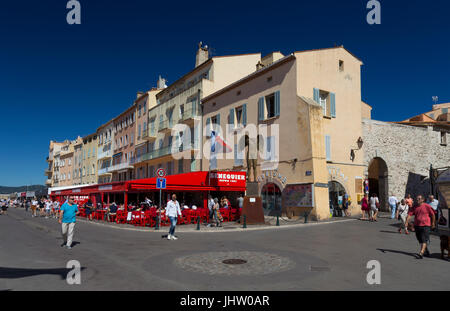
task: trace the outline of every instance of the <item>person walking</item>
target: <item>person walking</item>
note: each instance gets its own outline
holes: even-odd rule
[[[370,199],[370,216],[369,220],[372,221],[377,221],[378,209],[379,205],[379,201],[377,195],[374,193],[373,193],[371,198]]]
[[[171,225],[169,231],[169,233],[167,237],[168,240],[177,240],[178,238],[174,235],[177,222],[177,217],[182,215],[179,203],[176,199],[176,195],[174,193],[172,196],[172,200],[167,203],[166,212],[167,217],[169,217]]]
[[[214,212],[214,219],[216,223],[216,227],[220,227],[222,226],[221,222],[222,224],[223,219],[220,213],[220,207],[218,198],[215,198],[214,200],[214,204],[213,208]]]
[[[405,234],[409,234],[408,229],[408,227],[406,221],[408,216],[409,206],[406,204],[405,199],[402,199],[399,205],[398,204],[398,209],[396,213],[396,218],[401,221],[399,231],[400,235],[403,227],[405,231]]]
[[[429,195],[428,198],[427,204],[429,204],[433,210],[435,214],[435,219],[438,220],[439,218],[439,201],[434,198],[434,195]],[[437,225],[436,228],[437,230]]]
[[[365,216],[367,213],[367,220],[371,219],[370,218],[370,210],[368,194],[366,193],[361,201],[362,218],[359,220],[366,220]]]
[[[41,197],[41,199],[38,204],[39,206],[40,213],[40,217],[43,217],[45,213],[45,204],[44,197]]]
[[[210,194],[208,196],[208,201],[209,217],[209,222],[211,222],[213,220],[214,216],[214,209],[213,209],[215,202],[214,204],[214,200]]]
[[[429,242],[429,238],[430,228],[434,230],[435,224],[435,216],[434,212],[432,208],[428,203],[424,203],[424,199],[422,195],[417,195],[417,206],[409,211],[406,223],[408,223],[411,216],[415,216],[414,223],[416,237],[420,245],[420,251],[417,257],[419,259],[423,259],[423,256],[429,257],[430,255],[427,245]]]
[[[59,222],[62,226],[63,244],[60,246],[64,246],[68,249],[71,249],[76,221],[76,217],[79,213],[78,206],[74,201],[74,197],[69,197],[68,202],[64,203],[61,207],[60,211]]]
[[[50,199],[47,199],[45,202],[45,218],[48,219],[50,215],[51,217],[52,207],[52,203]]]
[[[395,219],[396,212],[398,203],[398,200],[394,194],[391,194],[391,195],[388,200],[391,211],[391,219]]]

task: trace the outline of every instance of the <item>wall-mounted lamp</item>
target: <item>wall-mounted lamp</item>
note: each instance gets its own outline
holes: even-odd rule
[[[358,148],[361,149],[363,145],[364,142],[363,141],[361,137],[359,137],[357,141]]]

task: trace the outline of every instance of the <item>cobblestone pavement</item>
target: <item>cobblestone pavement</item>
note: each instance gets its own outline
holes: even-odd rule
[[[75,227],[74,244],[71,250],[60,247],[62,241],[59,224],[54,219],[32,218],[24,210],[9,209],[8,214],[0,216],[0,290],[182,290],[238,290],[450,290],[450,262],[440,259],[439,236],[431,236],[431,258],[415,259],[418,248],[414,235],[398,234],[397,221],[382,217],[375,223],[353,220],[332,222],[324,224],[300,225],[263,230],[208,232],[177,232],[178,240],[170,241],[162,237],[169,229],[164,227],[160,232],[121,230],[80,220]],[[69,260],[78,260],[81,265],[81,285],[69,285],[66,281],[68,270],[66,266]],[[371,285],[367,284],[367,263],[372,260],[380,261],[381,268],[381,285]],[[236,265],[230,265],[227,259],[239,259]]]

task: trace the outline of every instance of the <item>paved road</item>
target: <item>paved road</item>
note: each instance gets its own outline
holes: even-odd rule
[[[397,234],[394,220],[380,219],[378,223],[361,222],[357,220],[274,230],[235,232],[180,233],[178,241],[169,241],[160,237],[163,232],[142,232],[112,228],[79,221],[76,226],[75,239],[76,245],[70,250],[61,247],[60,227],[55,219],[33,218],[22,209],[9,209],[8,214],[0,216],[0,290],[228,290],[430,290],[435,289],[450,290],[450,262],[439,259],[439,238],[432,237],[432,258],[417,259],[412,255],[419,249],[414,237]],[[68,285],[65,279],[67,274],[66,262],[76,259],[82,265],[81,285]],[[367,270],[366,265],[369,260],[378,260],[381,264],[381,285],[368,285],[366,281]],[[224,265],[222,259],[242,259],[248,262],[241,265]]]

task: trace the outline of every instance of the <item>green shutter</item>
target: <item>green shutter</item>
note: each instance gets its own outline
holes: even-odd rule
[[[230,109],[229,118],[230,128],[233,129],[234,129],[234,109]]]
[[[243,107],[243,117],[242,115],[243,120],[242,123],[244,127],[246,126],[247,122],[247,104],[244,104]]]
[[[319,104],[320,104],[319,93],[319,89],[315,88],[314,87],[313,97],[314,101],[315,101]]]
[[[275,115],[276,117],[280,115],[280,91],[276,91],[275,94]]]
[[[262,96],[260,99],[259,97],[258,104],[258,117],[259,121],[265,120],[264,119],[264,99]]]
[[[210,128],[211,118],[207,118],[206,123],[206,136],[209,137],[211,136],[211,130]]]
[[[336,108],[335,97],[335,93],[330,93],[330,103],[331,117],[336,118]]]

